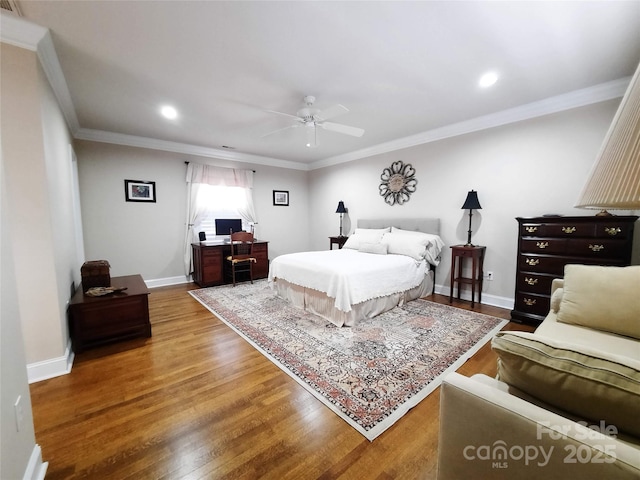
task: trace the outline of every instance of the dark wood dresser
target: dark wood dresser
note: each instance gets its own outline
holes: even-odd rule
[[[202,242],[198,243],[192,243],[193,263],[193,281],[202,287],[218,285],[225,283],[225,268],[227,268],[225,258],[231,254],[231,249],[230,244],[217,242]],[[269,266],[268,257],[268,242],[256,240],[253,247],[253,252],[254,256],[257,260],[253,267],[253,279],[266,278],[268,275]]]
[[[519,228],[515,299],[515,306],[511,313],[513,319],[539,325],[549,312],[551,283],[554,278],[563,278],[565,264],[609,265],[622,266],[629,265],[631,258],[634,224],[638,216],[559,216],[548,217],[517,218]]]

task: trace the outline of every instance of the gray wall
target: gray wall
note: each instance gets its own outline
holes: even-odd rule
[[[185,232],[186,201],[185,160],[225,167],[254,170],[254,202],[258,221],[256,237],[269,241],[270,258],[292,251],[309,249],[308,192],[307,172],[302,171],[189,156],[147,149],[84,141],[76,141],[75,148],[78,159],[86,258],[90,260],[104,259],[110,261],[112,277],[140,273],[147,282],[169,283],[180,280],[184,282],[183,247]],[[156,181],[157,203],[125,202],[124,179]],[[272,206],[272,193],[273,189],[290,191],[290,206]]]
[[[469,213],[460,209],[469,190],[477,189],[483,209],[473,213],[473,243],[487,246],[485,271],[494,271],[494,281],[485,282],[483,297],[484,302],[511,308],[514,294],[517,238],[517,216],[536,216],[548,213],[568,215],[589,215],[594,212],[573,207],[620,101],[615,100],[422,145],[309,172],[195,157],[146,149],[82,141],[75,142],[79,166],[86,254],[88,259],[108,259],[112,266],[112,276],[139,273],[150,283],[183,277],[182,256],[186,190],[184,161],[194,161],[229,167],[256,169],[254,196],[259,223],[256,230],[258,237],[269,241],[270,259],[286,252],[328,249],[328,237],[339,232],[339,215],[334,213],[339,200],[343,200],[349,211],[344,220],[345,233],[352,231],[358,218],[432,216],[441,218],[443,239],[447,246],[466,242]],[[407,204],[400,206],[386,205],[378,193],[381,171],[397,159],[412,164],[417,171],[418,187]],[[158,201],[154,204],[127,203],[124,199],[124,179],[156,180]],[[446,247],[436,281],[439,292],[448,293],[450,266],[450,251]],[[290,207],[272,206],[272,189],[290,190]],[[635,248],[634,263],[638,263],[639,249]]]
[[[2,151],[1,262],[1,393],[1,478],[36,478],[43,465],[35,439],[26,365],[61,358],[64,366],[68,336],[65,311],[76,263],[74,237],[68,212],[73,210],[68,192],[72,169],[68,150],[70,137],[35,53],[3,43],[1,47],[1,80]],[[23,418],[19,432],[16,427],[14,405],[19,395],[22,400]]]
[[[338,234],[339,218],[334,212],[338,200],[343,200],[349,211],[347,222],[354,229],[358,218],[427,216],[441,218],[441,236],[447,246],[466,243],[468,224],[468,211],[460,209],[470,189],[477,190],[482,209],[473,213],[473,243],[487,246],[484,271],[493,271],[495,280],[484,284],[483,301],[511,308],[514,296],[517,240],[517,223],[515,217],[557,213],[565,215],[590,215],[595,212],[573,208],[620,100],[615,100],[439,141],[310,172],[310,217],[318,220],[311,225],[312,249],[325,248],[327,235]],[[418,185],[409,202],[401,206],[385,204],[378,192],[381,171],[397,159],[412,164],[417,171]],[[450,267],[450,249],[445,248],[442,264],[437,273],[438,290],[448,294]]]

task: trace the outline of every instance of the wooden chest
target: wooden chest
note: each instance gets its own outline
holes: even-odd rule
[[[549,312],[551,283],[554,278],[563,278],[565,264],[605,265],[625,266],[630,264],[632,247],[634,226],[637,216],[592,216],[566,217],[549,217],[517,218],[519,229],[515,297],[515,306],[511,313],[513,319],[539,324]]]
[[[88,348],[112,342],[138,337],[151,337],[151,326],[149,318],[148,299],[149,291],[144,281],[140,275],[130,275],[132,276],[114,277],[112,286],[122,288],[122,291],[107,295],[96,297],[88,296],[79,288],[70,301],[69,308],[69,330],[75,352],[79,353]]]
[[[89,288],[96,287],[111,287],[110,266],[107,260],[97,260],[95,261],[88,261],[83,264],[81,268],[81,272],[83,291],[86,292]]]

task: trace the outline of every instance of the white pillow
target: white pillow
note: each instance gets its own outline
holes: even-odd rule
[[[359,250],[362,243],[379,243],[385,233],[389,232],[391,228],[377,229],[368,229],[356,228],[354,232],[347,240],[343,246],[343,248],[347,248]]]
[[[429,243],[429,239],[425,236],[394,233],[386,233],[383,237],[381,243],[387,245],[388,253],[391,254],[397,254],[409,256],[419,261],[424,259],[426,251],[426,247]]]
[[[358,251],[365,253],[378,254],[386,255],[388,253],[387,249],[387,245],[380,243],[362,243]]]
[[[428,241],[425,252],[423,257],[431,264],[437,266],[440,262],[441,258],[440,257],[443,246],[444,248],[444,243],[438,235],[415,231],[402,230],[392,226],[391,231],[392,234],[412,235],[411,236],[426,238]]]

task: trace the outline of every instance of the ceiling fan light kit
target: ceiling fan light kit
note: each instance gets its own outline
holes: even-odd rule
[[[347,108],[342,105],[338,104],[323,110],[314,108],[316,98],[312,95],[308,95],[303,98],[304,106],[296,112],[296,115],[271,110],[267,110],[268,112],[288,117],[294,119],[295,123],[286,127],[270,132],[261,137],[265,137],[291,128],[302,126],[306,127],[306,146],[312,148],[319,145],[318,135],[317,131],[318,127],[327,130],[356,137],[361,137],[364,133],[364,129],[356,127],[325,121],[327,120],[349,112]]]

